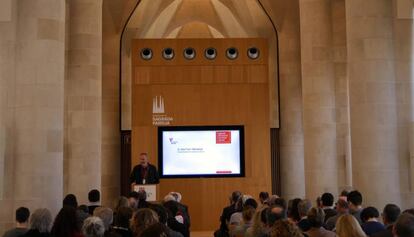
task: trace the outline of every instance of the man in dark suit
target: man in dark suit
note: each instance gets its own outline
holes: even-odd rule
[[[322,206],[323,211],[324,209],[325,217],[324,222],[326,223],[327,220],[331,217],[335,216],[337,213],[337,211],[333,208],[334,202],[334,196],[330,193],[325,193],[321,196]]]
[[[237,191],[234,191],[231,195],[229,199],[230,201],[230,205],[224,208],[223,209],[220,219],[221,224],[220,225],[220,229],[216,231],[214,235],[217,236],[228,236],[228,223],[230,220],[231,215],[236,212],[236,208],[235,205],[237,201],[241,196],[242,195],[241,192]]]
[[[134,167],[133,171],[131,173],[130,177],[131,187],[133,188],[134,185],[139,184],[158,184],[159,182],[159,176],[156,167],[148,163],[148,154],[146,153],[141,153],[139,157],[140,164]]]
[[[393,237],[393,230],[394,224],[399,216],[401,212],[400,208],[397,205],[393,204],[387,204],[384,208],[382,215],[383,221],[386,228],[385,230],[376,233],[371,236],[373,237]]]

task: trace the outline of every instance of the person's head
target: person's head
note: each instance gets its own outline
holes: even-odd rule
[[[141,237],[165,237],[169,236],[170,231],[169,230],[164,224],[160,223],[156,223],[152,225],[143,230],[140,236]]]
[[[242,215],[242,216],[244,223],[251,222],[255,213],[255,208],[254,208],[250,206],[246,206],[243,208]]]
[[[293,220],[294,221],[299,221],[300,219],[300,217],[298,209],[298,205],[301,201],[301,199],[300,198],[296,198],[289,201],[288,210],[288,214],[289,218]]]
[[[298,205],[298,211],[301,218],[306,216],[307,214],[307,213],[312,206],[312,204],[310,200],[308,199],[304,199],[300,201]]]
[[[137,211],[133,216],[131,220],[130,227],[135,236],[140,236],[140,235],[144,229],[158,222],[159,222],[157,214],[152,210],[148,208],[142,208]]]
[[[136,209],[138,205],[138,200],[139,196],[138,192],[134,191],[132,191],[129,195],[128,200],[130,209],[131,208]]]
[[[94,209],[93,215],[98,217],[103,221],[105,228],[105,230],[109,230],[110,227],[113,222],[113,213],[112,209],[105,207],[98,207]]]
[[[352,191],[348,194],[347,199],[349,204],[349,208],[352,210],[356,210],[360,208],[363,200],[362,195],[359,191],[355,190],[353,191]]]
[[[360,215],[362,222],[364,223],[368,221],[377,221],[377,219],[379,216],[379,211],[374,207],[367,207],[363,209]]]
[[[114,217],[114,225],[119,227],[128,228],[129,228],[129,221],[132,217],[133,213],[133,211],[131,208],[127,207],[120,207]]]
[[[117,212],[118,212],[118,210],[122,207],[129,207],[129,205],[128,198],[124,197],[125,196],[121,196],[116,200],[115,204],[115,208],[114,211]]]
[[[77,220],[76,210],[74,207],[70,206],[63,206],[55,218],[53,226],[51,230],[51,235],[53,236],[66,237],[70,237],[75,233],[81,231],[78,229]]]
[[[176,199],[173,195],[169,193],[169,194],[166,195],[163,200],[165,202],[172,201],[176,201]]]
[[[342,199],[339,199],[336,205],[336,209],[338,213],[343,214],[348,213],[349,209],[349,205],[348,202]]]
[[[41,233],[47,233],[49,232],[52,221],[52,216],[49,210],[45,208],[39,208],[41,209],[36,209],[32,214],[29,221],[30,227],[30,229],[34,229],[39,231]]]
[[[148,166],[148,154],[144,152],[142,153],[140,153],[139,157],[139,161],[141,166],[146,167]]]
[[[394,223],[397,219],[401,213],[401,209],[396,205],[394,204],[388,204],[384,207],[383,211],[382,216],[384,224],[389,225]]]
[[[366,237],[366,236],[359,223],[355,217],[353,215],[349,214],[344,214],[339,217],[337,221],[335,226],[338,237],[351,237],[349,236],[356,237]]]
[[[275,205],[276,200],[280,198],[279,197],[278,195],[273,195],[269,196],[269,197],[267,201],[267,204],[270,206]]]
[[[100,200],[100,192],[96,189],[91,190],[88,194],[88,200],[91,202],[99,202]]]
[[[233,191],[230,197],[230,200],[231,204],[235,204],[238,200],[242,194],[240,191]]]
[[[104,235],[105,229],[104,225],[102,221],[99,217],[92,216],[85,219],[84,223],[82,227],[82,232],[85,237],[103,237]]]
[[[68,196],[67,194],[63,200],[63,206],[69,206],[75,208],[77,208],[78,204],[76,196],[73,194],[68,194]]]
[[[413,215],[414,215],[414,208],[409,208],[411,209],[407,209],[403,211],[403,213],[407,213]]]
[[[334,203],[334,196],[330,193],[324,193],[321,197],[321,201],[323,206],[326,207],[332,207]]]
[[[414,216],[410,214],[406,213],[403,213],[397,220],[393,228],[393,230],[394,236],[399,237],[413,237],[414,235]]]
[[[275,205],[282,206],[286,211],[288,207],[286,200],[283,198],[279,197],[273,200],[273,205]]]
[[[259,236],[265,226],[267,221],[266,218],[266,209],[269,207],[263,206],[260,208],[258,208],[254,214],[253,218],[252,231],[252,236]]]
[[[267,192],[260,192],[259,195],[259,199],[261,204],[265,204],[264,203],[269,197],[269,193]]]
[[[168,217],[168,213],[167,209],[163,206],[158,204],[154,204],[149,207],[150,209],[156,212],[160,223],[165,224],[167,224]]]
[[[89,213],[89,211],[88,206],[83,204],[84,205],[79,205],[77,209],[85,213]]]
[[[244,202],[243,207],[251,207],[255,209],[256,209],[258,205],[255,199],[251,198],[248,199]]]
[[[325,214],[322,208],[318,208],[314,207],[308,211],[307,216],[309,222],[312,228],[319,228],[323,226],[325,217]]]
[[[179,202],[180,204],[182,197],[182,195],[180,193],[176,192],[170,192],[169,194],[174,197],[175,201]]]
[[[279,220],[277,221],[276,221],[272,228],[270,235],[272,237],[303,237],[302,233],[301,232],[298,227],[289,221],[287,220]]]
[[[27,225],[30,216],[30,212],[28,208],[24,207],[20,207],[16,210],[15,214],[16,222],[20,224],[24,224]]]
[[[266,212],[267,214],[266,216],[267,224],[269,227],[274,225],[275,222],[279,220],[285,219],[286,217],[285,213],[286,213],[284,208],[280,206],[274,205],[275,206],[271,206]]]
[[[147,197],[147,192],[146,194],[145,190],[139,190],[138,193],[138,202],[142,201],[146,201]]]
[[[349,191],[345,189],[340,193],[338,200],[339,199],[341,199],[345,201],[349,201],[347,199],[347,195],[348,197]]]

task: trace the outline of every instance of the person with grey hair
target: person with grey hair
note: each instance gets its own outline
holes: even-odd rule
[[[105,229],[104,237],[118,237],[119,235],[112,230],[111,225],[113,222],[113,213],[112,209],[105,207],[99,207],[95,209],[93,215],[100,218],[103,222]]]
[[[105,232],[105,227],[103,221],[98,217],[93,216],[86,219],[85,220],[82,228],[82,232],[85,237],[103,237]]]
[[[51,236],[50,234],[50,230],[52,222],[52,216],[49,210],[45,208],[39,208],[41,209],[36,209],[32,214],[29,221],[30,229],[22,236],[25,237],[47,237]]]
[[[307,237],[336,237],[336,235],[334,232],[326,230],[323,226],[325,217],[325,213],[323,209],[319,207],[314,207],[309,210],[307,214],[307,218],[309,222],[311,227],[306,233]]]
[[[311,227],[311,226],[307,217],[307,214],[310,209],[311,209],[312,205],[311,201],[308,199],[304,199],[300,201],[298,205],[298,211],[301,219],[300,220],[297,224],[298,227],[304,232],[308,231]]]

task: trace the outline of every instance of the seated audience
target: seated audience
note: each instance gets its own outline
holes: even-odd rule
[[[78,229],[77,221],[76,210],[73,206],[65,205],[59,212],[56,217],[54,221],[54,223],[51,230],[51,235],[55,237],[80,237],[84,236],[80,233],[80,229]]]
[[[157,214],[152,210],[148,208],[143,208],[136,211],[131,220],[130,227],[133,233],[133,237],[140,237],[142,232],[148,227],[159,222]]]
[[[269,197],[269,193],[267,192],[260,192],[259,195],[259,200],[261,205],[262,203],[262,205],[266,203]]]
[[[230,205],[224,208],[223,207],[222,213],[220,217],[220,228],[214,234],[215,237],[224,236],[228,233],[228,226],[230,219],[231,215],[237,211],[236,208],[236,203],[239,198],[242,194],[238,191],[234,191],[229,198]]]
[[[305,234],[309,237],[335,237],[336,235],[334,232],[324,229],[323,224],[324,224],[325,214],[322,208],[316,208],[314,207],[309,210],[307,214],[307,217],[311,228]]]
[[[363,231],[369,236],[378,232],[385,230],[385,228],[383,224],[378,221],[379,215],[379,213],[377,209],[373,207],[367,207],[362,210],[361,215],[361,219],[363,223],[362,226]]]
[[[180,233],[185,237],[189,237],[189,227],[184,222],[184,218],[180,212],[179,211],[178,206],[176,201],[169,201],[162,204],[167,209],[168,213],[168,219],[167,221],[168,225],[171,229]]]
[[[268,199],[266,205],[267,203],[270,207],[271,206],[276,204],[275,201],[280,198],[279,197],[278,195],[271,195]]]
[[[105,229],[104,225],[102,221],[99,217],[92,216],[85,219],[82,229],[82,234],[86,237],[103,237],[104,235]]]
[[[129,207],[129,203],[128,198],[124,197],[125,196],[121,196],[115,201],[115,205],[114,214],[115,216],[116,214],[120,208],[125,207]]]
[[[100,218],[103,222],[105,229],[104,237],[119,237],[120,235],[115,232],[111,227],[111,226],[113,222],[113,213],[112,209],[105,207],[99,207],[95,208],[93,215]]]
[[[128,198],[129,206],[129,207],[133,209],[134,210],[136,210],[138,206],[138,202],[139,196],[138,192],[133,191],[131,192],[130,193]]]
[[[170,237],[168,228],[163,224],[159,223],[156,223],[152,225],[143,230],[140,236],[143,237]]]
[[[336,205],[336,209],[337,213],[336,215],[328,219],[325,224],[325,228],[328,230],[334,230],[338,219],[339,219],[339,217],[343,215],[348,214],[349,211],[348,202],[343,200],[344,199],[339,199]]]
[[[81,231],[84,220],[90,216],[88,206],[84,205],[80,205],[80,207],[79,205],[76,211],[77,220],[77,224],[78,228]]]
[[[129,221],[132,217],[133,213],[133,210],[129,207],[119,207],[115,216],[115,213],[114,216],[113,231],[123,237],[132,237],[132,233],[130,229],[129,228]]]
[[[189,227],[191,226],[191,222],[189,213],[188,208],[188,206],[187,206],[182,203],[181,204],[182,196],[179,192],[170,192],[169,194],[174,197],[174,198],[177,203],[178,208],[180,213],[181,213],[184,218],[184,223]]]
[[[50,237],[50,229],[52,221],[52,216],[49,210],[45,208],[40,208],[42,209],[36,209],[31,215],[29,221],[30,229],[23,235],[21,236],[26,237]]]
[[[289,221],[290,221],[293,223],[297,223],[301,220],[298,209],[298,205],[301,201],[301,199],[299,198],[294,198],[296,199],[289,200],[288,207],[288,213],[287,213]]]
[[[78,204],[76,196],[73,194],[68,194],[68,196],[67,194],[63,200],[63,206],[68,206],[72,207],[76,209],[78,206]]]
[[[283,206],[274,205],[270,207],[269,207],[266,212],[267,227],[271,229],[274,225],[276,221],[286,219],[286,212]]]
[[[338,237],[366,237],[366,236],[359,223],[355,217],[350,214],[346,214],[339,217],[337,222],[336,225],[336,233]]]
[[[324,209],[325,216],[324,223],[331,217],[336,215],[337,213],[333,206],[334,204],[334,196],[330,193],[324,193],[321,197],[321,204],[323,211]]]
[[[168,213],[167,209],[163,206],[161,205],[155,204],[150,206],[150,209],[156,212],[158,216],[159,222],[159,223],[163,224],[167,227],[169,236],[172,237],[182,237],[184,236],[180,233],[169,228],[167,224],[168,218]]]
[[[242,217],[242,212],[244,207],[249,206],[253,207],[255,210],[257,207],[257,202],[249,195],[242,195],[237,202],[236,205],[237,212],[236,212],[231,215],[229,223],[230,223],[229,228],[229,230],[231,230],[237,226],[241,224],[243,218]]]
[[[263,206],[256,211],[253,217],[253,221],[252,226],[247,229],[246,232],[246,236],[249,237],[262,237],[267,236],[268,232],[269,234],[268,228],[266,228],[267,220],[266,216],[266,212],[269,207],[265,206]]]
[[[397,237],[413,237],[414,235],[414,215],[406,213],[403,213],[397,220],[394,227],[394,236]]]
[[[300,220],[297,224],[300,229],[304,232],[308,231],[311,227],[309,222],[307,218],[307,214],[310,209],[311,209],[312,205],[311,201],[308,199],[303,199],[298,205],[298,211],[301,219]]]
[[[349,212],[356,218],[360,225],[362,222],[360,215],[363,209],[362,206],[362,202],[363,200],[362,195],[359,191],[355,190],[353,191],[352,191],[348,194],[347,198],[349,205]]]
[[[146,194],[145,190],[139,190],[138,193],[138,202],[137,209],[146,208],[147,208],[151,205],[146,201],[147,197],[147,192]]]
[[[383,222],[385,226],[385,230],[379,232],[372,235],[372,237],[393,237],[393,233],[392,232],[394,224],[401,213],[400,209],[397,205],[393,204],[388,204],[384,207],[382,215]]]
[[[92,189],[88,194],[89,206],[88,204],[89,214],[92,215],[93,215],[95,208],[100,207],[100,192],[96,189]]]
[[[252,223],[253,216],[255,212],[255,208],[251,206],[247,205],[243,208],[242,215],[242,223],[238,226],[237,226],[231,231],[230,236],[239,236],[241,237],[246,235],[246,232],[249,227],[251,227],[253,222]]]
[[[303,235],[298,227],[294,224],[287,220],[280,220],[276,221],[271,231],[270,236],[273,237],[303,237]]]
[[[28,231],[28,222],[30,214],[30,212],[28,208],[24,207],[19,207],[16,211],[15,213],[16,227],[7,231],[3,236],[4,237],[16,237],[20,236],[24,234]]]

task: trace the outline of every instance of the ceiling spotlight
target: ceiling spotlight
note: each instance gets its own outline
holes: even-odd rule
[[[207,48],[205,51],[205,57],[210,60],[212,60],[216,58],[217,54],[216,49],[214,48]]]
[[[174,50],[171,48],[165,48],[162,53],[163,58],[167,60],[170,60],[174,58]]]
[[[260,53],[259,49],[256,48],[256,47],[252,47],[248,49],[248,57],[251,59],[257,59],[259,57]]]
[[[230,49],[229,47],[226,51],[226,54],[227,58],[233,60],[237,58],[238,56],[238,50],[236,48],[232,47]]]
[[[142,49],[140,54],[142,59],[146,60],[150,60],[152,58],[153,54],[151,49],[149,48],[146,48]]]
[[[184,57],[189,60],[191,60],[195,58],[196,54],[194,49],[189,47],[189,48],[184,49]]]

